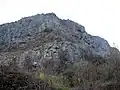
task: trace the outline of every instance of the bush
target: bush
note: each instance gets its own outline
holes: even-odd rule
[[[18,72],[8,71],[3,71],[5,72],[0,72],[0,90],[55,90],[55,89],[51,87],[46,83],[44,81],[40,80],[37,79],[32,76],[31,76],[28,74],[26,74]]]

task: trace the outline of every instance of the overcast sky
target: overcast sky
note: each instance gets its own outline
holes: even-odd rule
[[[22,17],[24,17],[42,13],[48,13],[53,12],[59,17],[63,19],[70,19],[76,22],[85,26],[87,32],[93,35],[96,35],[105,38],[111,44],[109,45],[113,45],[113,41],[116,45],[116,46],[120,48],[120,0],[0,0],[0,24],[18,20],[19,19]]]

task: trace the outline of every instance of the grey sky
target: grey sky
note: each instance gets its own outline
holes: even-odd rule
[[[40,13],[47,13],[52,12],[56,13],[57,16],[64,19],[68,19],[68,18],[85,26],[87,32],[93,35],[97,35],[104,38],[109,41],[109,42],[112,46],[114,41],[120,48],[120,30],[120,0],[0,0],[0,24],[8,22],[15,21],[23,17],[34,15]]]

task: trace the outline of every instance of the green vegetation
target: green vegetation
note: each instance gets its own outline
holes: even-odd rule
[[[63,76],[62,75],[56,76],[52,75],[48,75],[42,72],[40,72],[39,79],[42,80],[46,81],[50,86],[51,87],[53,87],[57,90],[69,90],[69,89],[64,82]]]
[[[41,80],[45,80],[45,74],[42,72],[41,71],[39,77]]]
[[[119,58],[115,58],[119,56],[114,56],[118,54],[114,54],[111,59],[105,61],[101,63],[98,63],[100,62],[96,60],[96,62],[92,62],[92,60],[87,63],[83,61],[74,63],[75,64],[71,66],[66,68],[60,72],[56,74],[49,74],[44,72],[44,70],[42,71],[36,72],[32,74],[30,72],[26,74],[18,72],[15,72],[15,67],[17,69],[15,65],[16,64],[16,60],[14,57],[13,63],[11,60],[9,67],[0,67],[1,72],[0,73],[0,82],[1,80],[0,87],[1,85],[0,89],[2,89],[6,90],[5,87],[8,87],[9,89],[10,90],[10,88],[27,88],[23,90],[26,90],[33,87],[37,89],[38,90],[48,90],[46,89],[53,90],[120,90],[120,60]],[[6,83],[4,87],[4,85],[3,83]],[[22,85],[21,83],[26,83]],[[38,88],[42,88],[43,89],[38,89]],[[13,86],[14,84],[15,86],[15,87]],[[7,81],[9,82],[6,82]],[[49,89],[50,88],[52,89]]]
[[[120,61],[118,60],[111,59],[113,60],[109,60],[103,63],[98,65],[97,63],[97,65],[94,63],[90,62],[84,66],[74,67],[70,69],[70,68],[65,70],[60,74],[55,76],[53,75],[47,75],[46,78],[47,81],[50,86],[57,89],[58,90],[70,90],[70,88],[79,88],[79,90],[85,89],[86,90],[100,90],[98,89],[103,90],[120,90]],[[40,79],[41,79],[45,78],[45,74],[41,73],[40,75]]]

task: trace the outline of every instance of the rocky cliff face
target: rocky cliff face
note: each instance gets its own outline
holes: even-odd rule
[[[110,47],[107,41],[104,39],[97,36],[93,36],[89,34],[85,31],[85,27],[81,25],[70,20],[64,20],[60,19],[53,13],[50,13],[46,14],[42,14],[24,18],[15,22],[0,25],[0,52],[1,50],[0,57],[0,61],[1,65],[8,65],[8,61],[9,62],[13,60],[16,60],[17,65],[21,68],[30,69],[30,70],[34,68],[48,68],[45,70],[49,71],[53,71],[61,67],[61,63],[64,65],[69,64],[67,63],[72,64],[75,62],[79,62],[84,59],[89,60],[102,58],[105,59],[109,57],[110,55]]]

